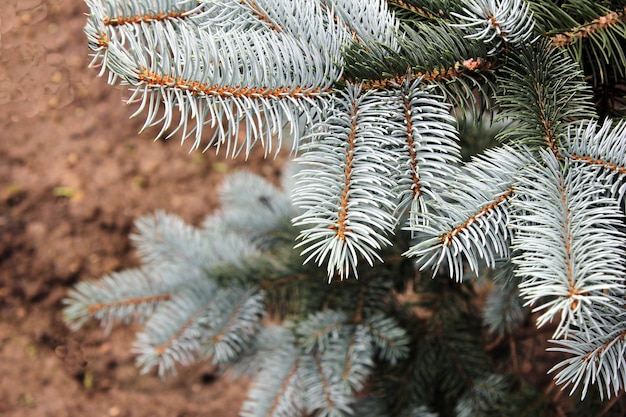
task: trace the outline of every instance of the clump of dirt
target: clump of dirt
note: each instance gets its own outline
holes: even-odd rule
[[[153,143],[156,130],[137,135],[142,121],[127,119],[134,109],[123,105],[127,90],[110,86],[87,67],[90,60],[83,30],[87,8],[81,0],[5,0],[0,8],[0,376],[0,416],[107,416],[111,417],[237,415],[248,384],[215,377],[215,370],[208,363],[181,370],[180,376],[162,381],[153,375],[140,376],[129,353],[136,328],[116,328],[108,339],[96,325],[72,335],[61,320],[62,300],[71,284],[135,265],[136,261],[128,239],[135,217],[161,209],[171,212],[196,225],[218,205],[215,191],[226,173],[243,167],[275,180],[279,174],[278,165],[255,153],[248,159],[227,160],[211,154],[190,153],[175,140]]]

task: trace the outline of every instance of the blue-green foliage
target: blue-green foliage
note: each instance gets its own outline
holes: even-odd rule
[[[145,324],[134,345],[138,365],[145,373],[155,369],[161,377],[176,371],[176,367],[209,358],[213,363],[255,376],[257,381],[242,409],[242,415],[263,415],[264,410],[273,415],[293,416],[303,411],[340,416],[350,414],[358,392],[364,389],[377,362],[397,363],[408,356],[408,338],[406,332],[392,316],[393,306],[388,304],[393,292],[390,283],[379,280],[365,287],[365,282],[350,289],[355,298],[350,302],[340,299],[334,302],[327,297],[312,302],[305,314],[285,314],[283,324],[266,326],[263,321],[271,297],[264,297],[284,281],[294,287],[294,294],[306,295],[314,287],[330,296],[331,288],[319,280],[326,274],[314,267],[308,271],[292,269],[293,265],[300,266],[299,255],[292,247],[297,232],[289,221],[295,210],[284,191],[255,175],[242,172],[229,176],[221,193],[222,209],[207,218],[202,229],[192,227],[174,216],[161,212],[138,219],[132,237],[142,261],[142,267],[112,274],[97,281],[82,282],[70,291],[65,312],[66,320],[77,330],[89,318],[95,318],[107,326],[133,318]],[[290,262],[280,256],[285,253],[293,258]],[[301,300],[292,299],[297,308]]]
[[[620,1],[430,0],[316,0],[300,2],[289,0],[87,0],[91,12],[85,30],[97,65],[112,83],[128,84],[147,126],[160,125],[163,131],[194,138],[192,148],[213,149],[234,157],[260,145],[268,156],[288,145],[296,157],[296,175],[286,174],[282,189],[245,173],[230,177],[222,190],[222,210],[209,217],[200,230],[164,213],[139,219],[134,240],[143,263],[140,268],[111,274],[97,283],[79,283],[70,294],[65,318],[76,328],[92,317],[109,327],[118,322],[138,321],[146,324],[135,345],[144,371],[157,367],[161,374],[201,358],[258,375],[243,415],[345,415],[358,412],[367,415],[486,415],[513,402],[522,415],[529,398],[544,402],[524,383],[511,383],[490,365],[480,337],[482,322],[502,339],[513,338],[532,308],[538,327],[551,326],[554,349],[569,355],[554,367],[556,381],[586,395],[594,383],[605,396],[616,396],[626,388],[623,327],[626,262],[626,124],[602,116],[621,113],[625,72],[626,10]],[[457,118],[479,126],[496,120],[500,143],[463,163]],[[483,312],[476,311],[470,276],[484,274],[485,266],[496,272]],[[266,313],[283,317],[278,330],[263,325]],[[436,278],[430,285],[415,275],[414,266]]]
[[[306,267],[292,243],[300,231],[288,221],[297,211],[287,197],[294,182],[285,181],[283,190],[257,176],[242,171],[228,176],[221,191],[222,208],[204,220],[202,229],[191,226],[174,216],[160,212],[138,219],[132,238],[143,264],[138,268],[117,272],[98,280],[81,282],[67,295],[65,318],[75,331],[93,318],[109,329],[132,318],[144,324],[132,348],[143,373],[154,371],[162,377],[176,372],[177,367],[207,359],[236,376],[245,375],[255,379],[241,410],[241,416],[293,416],[313,414],[319,416],[348,416],[361,411],[365,400],[374,402],[362,415],[437,415],[428,410],[438,409],[437,393],[444,393],[450,411],[458,401],[459,412],[502,403],[502,396],[515,392],[496,375],[485,352],[479,312],[472,309],[471,284],[453,284],[444,278],[433,280],[428,276],[418,277],[410,261],[376,265],[363,273],[358,281],[325,282],[326,270],[314,266]],[[411,288],[408,299],[401,303],[396,300],[397,291]],[[431,312],[422,320],[412,312],[413,306]],[[383,254],[387,262],[401,257],[398,251]],[[263,320],[269,312],[278,311],[280,320]],[[285,299],[278,299],[286,286],[292,288]],[[404,389],[409,393],[399,401],[395,396]],[[260,214],[267,216],[263,223],[254,218]],[[384,392],[395,393],[382,402]],[[398,229],[398,236],[410,236]]]

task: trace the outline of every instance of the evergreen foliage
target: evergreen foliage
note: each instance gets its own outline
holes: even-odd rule
[[[85,29],[95,65],[111,84],[127,85],[146,126],[161,126],[161,134],[192,141],[191,149],[214,150],[233,157],[260,145],[268,156],[286,147],[297,157],[278,188],[248,173],[230,176],[221,191],[222,208],[197,229],[164,212],[138,219],[134,240],[143,266],[77,284],[68,296],[65,318],[75,330],[92,317],[110,329],[116,323],[134,321],[146,324],[135,345],[139,367],[166,375],[182,365],[209,358],[226,369],[256,378],[242,411],[242,416],[464,416],[562,414],[547,396],[520,378],[515,349],[503,358],[493,350],[503,340],[514,340],[529,317],[552,332],[550,350],[564,355],[553,368],[555,382],[592,405],[621,395],[626,388],[625,324],[626,226],[626,125],[623,120],[626,86],[626,3],[622,1],[558,0],[370,0],[86,0],[91,9]],[[476,298],[484,287],[490,288],[482,309]],[[485,333],[495,336],[495,345],[486,346]]]

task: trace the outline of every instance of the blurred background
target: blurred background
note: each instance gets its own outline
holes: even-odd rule
[[[248,159],[227,160],[213,154],[189,153],[187,145],[180,146],[179,138],[154,143],[155,130],[138,134],[143,122],[129,119],[135,108],[123,104],[129,94],[124,88],[108,86],[88,65],[90,60],[83,28],[87,8],[82,0],[1,0],[0,15],[0,416],[106,416],[115,417],[166,416],[185,417],[213,415],[223,417],[236,416],[248,384],[218,377],[210,363],[182,370],[178,376],[162,381],[154,375],[140,376],[130,352],[135,329],[116,329],[109,338],[95,325],[72,335],[63,323],[61,312],[66,291],[74,283],[137,264],[128,237],[136,217],[161,209],[177,214],[190,223],[197,224],[216,207],[216,190],[225,174],[243,167],[275,181],[279,175],[279,163],[264,160],[258,151]]]

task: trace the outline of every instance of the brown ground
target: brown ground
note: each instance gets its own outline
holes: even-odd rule
[[[161,208],[196,224],[216,206],[215,188],[227,172],[243,165],[274,179],[277,168],[255,156],[248,161],[227,161],[213,155],[190,154],[175,141],[153,143],[154,130],[138,136],[140,120],[127,120],[133,109],[121,104],[127,90],[111,87],[87,66],[89,60],[83,28],[87,8],[82,0],[0,0],[0,416],[57,417],[71,416],[150,417],[235,416],[246,391],[225,377],[214,383],[213,367],[206,363],[183,371],[179,377],[161,381],[155,375],[139,376],[130,353],[134,329],[117,329],[106,341],[100,328],[93,326],[72,335],[62,323],[61,302],[70,284],[136,264],[128,239],[134,218]]]

